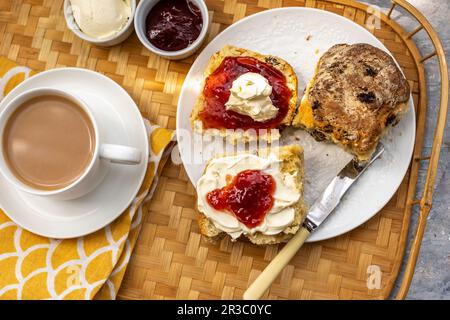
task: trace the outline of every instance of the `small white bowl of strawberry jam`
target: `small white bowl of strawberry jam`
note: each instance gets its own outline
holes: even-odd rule
[[[135,30],[142,44],[150,51],[165,58],[172,59],[183,59],[195,53],[206,38],[207,31],[209,24],[209,18],[207,6],[203,0],[142,0],[137,7],[135,17]]]

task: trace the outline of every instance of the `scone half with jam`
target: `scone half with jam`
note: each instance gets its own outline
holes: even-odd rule
[[[212,56],[205,70],[202,91],[193,108],[190,118],[192,129],[197,133],[211,135],[219,135],[231,140],[250,141],[262,138],[268,141],[277,140],[279,136],[279,128],[291,124],[296,107],[297,99],[297,76],[289,63],[278,57],[270,55],[265,55],[249,50],[227,45]]]
[[[379,141],[390,125],[395,125],[399,120],[402,114],[407,110],[410,91],[408,83],[404,76],[391,56],[387,53],[368,44],[339,44],[330,48],[319,60],[314,77],[307,86],[298,111],[293,121],[293,126],[300,127],[308,131],[318,140],[327,140],[341,146],[354,155],[359,161],[364,162],[370,159]]]
[[[197,183],[197,208],[199,215],[199,224],[201,233],[208,239],[217,240],[224,236],[230,236],[233,241],[239,238],[246,238],[253,243],[259,245],[275,244],[289,240],[298,230],[301,226],[307,213],[307,208],[303,199],[303,184],[304,177],[303,164],[303,149],[296,145],[291,145],[269,149],[264,149],[254,153],[239,153],[216,158],[209,161],[202,176]]]

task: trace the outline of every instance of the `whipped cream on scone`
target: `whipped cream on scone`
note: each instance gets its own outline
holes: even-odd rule
[[[197,201],[198,210],[211,220],[216,228],[228,234],[235,240],[242,235],[261,233],[265,235],[275,235],[280,233],[293,224],[295,217],[295,206],[301,197],[301,191],[295,182],[297,178],[295,173],[281,172],[280,167],[281,161],[275,153],[271,153],[266,157],[262,157],[252,154],[241,154],[214,159],[210,161],[203,175],[197,183],[197,192],[198,196]],[[236,216],[231,212],[223,210],[217,210],[211,206],[207,199],[207,194],[216,189],[225,187],[229,182],[230,177],[234,177],[244,170],[261,170],[262,172],[271,176],[275,182],[275,190],[273,194],[273,204],[271,208],[264,217],[259,225],[250,228],[238,220]]]
[[[263,122],[275,118],[278,112],[278,108],[273,105],[270,96],[272,92],[272,87],[266,78],[256,73],[250,72],[243,74],[233,81],[232,86],[230,89],[230,97],[225,105],[227,110],[231,110],[240,114],[246,115],[259,122]]]

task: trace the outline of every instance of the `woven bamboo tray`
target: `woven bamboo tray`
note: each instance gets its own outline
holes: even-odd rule
[[[265,297],[272,299],[380,299],[388,297],[399,272],[405,249],[410,218],[413,206],[419,205],[419,221],[406,270],[397,298],[404,298],[409,287],[431,203],[440,148],[444,129],[448,96],[448,78],[444,52],[436,34],[424,17],[413,7],[403,0],[394,0],[390,11],[380,15],[380,28],[370,29],[375,12],[363,4],[348,0],[317,1],[308,0],[206,0],[212,19],[209,40],[234,22],[248,15],[270,8],[285,6],[308,6],[330,11],[344,16],[367,28],[385,44],[395,56],[411,85],[417,116],[417,136],[413,159],[410,169],[398,191],[382,211],[369,221],[355,230],[334,239],[305,245],[273,285]],[[261,248],[242,242],[232,243],[225,239],[218,245],[211,245],[201,239],[196,220],[194,190],[182,166],[169,163],[163,172],[153,199],[144,209],[146,217],[119,295],[123,299],[209,299],[213,298],[239,299],[247,287],[276,254],[279,246]],[[135,34],[119,47],[103,48],[91,46],[75,37],[65,24],[62,6],[64,0],[1,0],[0,5],[0,54],[37,70],[68,66],[77,66],[92,69],[105,74],[123,86],[139,105],[143,116],[160,125],[174,129],[178,94],[194,57],[181,61],[169,61],[155,56],[142,47]],[[421,155],[427,108],[424,62],[436,56],[439,61],[442,82],[441,105],[432,152],[428,157]],[[399,5],[417,20],[418,28],[408,33],[389,17]],[[434,51],[424,56],[418,52],[412,37],[423,28],[428,34]],[[422,161],[428,161],[428,171],[423,194],[418,200],[414,200],[419,168]],[[368,289],[367,281],[372,271],[379,267],[381,278],[380,288]]]

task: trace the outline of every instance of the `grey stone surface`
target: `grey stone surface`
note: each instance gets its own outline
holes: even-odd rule
[[[425,233],[413,280],[407,298],[412,299],[450,299],[450,171],[450,123],[448,119],[446,127],[446,132],[442,149],[433,202],[433,207],[429,216]],[[448,61],[450,61],[450,0],[407,0],[423,13],[436,30],[443,44]],[[438,108],[440,92],[440,81],[439,70],[436,57],[426,63],[427,79],[429,86],[428,92],[429,98],[429,112],[427,122],[427,129],[423,154],[429,154],[431,149]],[[420,51],[425,54],[433,51],[425,32],[421,31],[414,38]],[[411,19],[405,18],[401,12],[394,12],[393,17],[407,30],[413,30],[418,24]],[[391,0],[364,0],[365,3],[379,6],[385,13],[390,6]],[[422,185],[426,174],[426,167],[421,168],[419,185]],[[417,207],[413,214],[411,225],[414,229],[418,213]],[[410,230],[409,235],[410,244],[414,230]],[[392,296],[394,296],[399,284],[397,283]],[[418,197],[422,190],[418,190]]]

